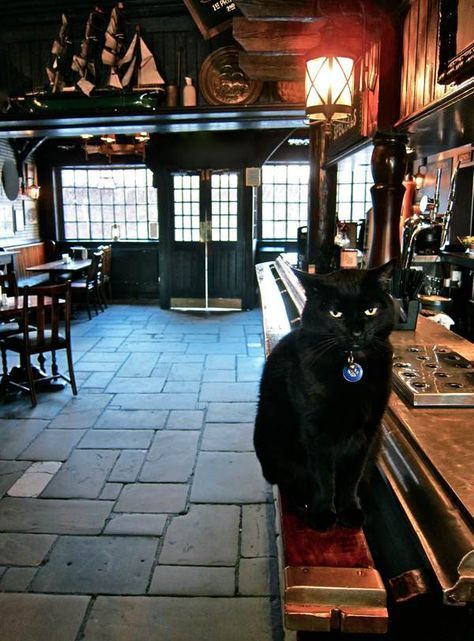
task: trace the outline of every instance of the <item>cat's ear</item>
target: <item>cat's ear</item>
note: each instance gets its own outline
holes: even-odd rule
[[[320,281],[320,277],[314,274],[299,270],[293,267],[292,270],[298,278],[304,288],[306,293],[308,296],[317,292]]]
[[[386,263],[380,266],[368,270],[371,275],[376,278],[382,288],[386,290],[388,289],[396,264],[396,259],[391,259]]]

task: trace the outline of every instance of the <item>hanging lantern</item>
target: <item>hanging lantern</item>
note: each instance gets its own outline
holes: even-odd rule
[[[353,117],[354,77],[354,59],[346,56],[322,55],[322,46],[316,50],[309,52],[306,61],[305,82],[306,104],[306,114],[311,122],[326,121],[330,122],[347,120]]]

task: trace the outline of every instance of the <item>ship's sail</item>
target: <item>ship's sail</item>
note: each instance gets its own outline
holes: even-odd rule
[[[76,84],[86,95],[89,95],[95,85],[96,71],[95,61],[97,57],[97,48],[99,40],[103,33],[103,11],[100,7],[96,6],[90,14],[86,24],[85,34],[81,44],[79,54],[73,56],[71,68],[79,74],[80,78]]]
[[[122,85],[117,68],[124,45],[124,34],[122,14],[123,10],[123,2],[118,2],[112,10],[109,22],[105,34],[104,46],[101,58],[104,65],[110,68],[107,80],[105,85],[115,88],[121,89]]]
[[[156,65],[153,55],[145,43],[137,26],[136,32],[126,52],[119,63],[119,69],[126,68],[125,72],[122,78],[122,86],[126,88],[130,87],[134,89],[149,88],[156,88],[165,83],[158,71]]]
[[[64,64],[68,44],[70,44],[69,33],[69,27],[68,20],[65,14],[62,14],[61,19],[61,26],[57,38],[54,40],[51,51],[52,57],[52,61],[50,65],[46,67],[46,71],[48,78],[51,91],[54,93],[61,91],[64,87],[65,81],[64,75],[65,71]]]

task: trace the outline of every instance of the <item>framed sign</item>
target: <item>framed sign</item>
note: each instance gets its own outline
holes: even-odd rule
[[[440,5],[439,34],[439,63],[437,80],[439,84],[459,83],[473,75],[474,71],[474,13],[472,7],[472,0],[441,0]]]
[[[184,2],[204,38],[209,39],[231,26],[232,18],[243,15],[233,0],[184,0]]]

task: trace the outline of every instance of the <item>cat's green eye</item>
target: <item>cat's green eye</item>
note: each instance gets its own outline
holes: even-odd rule
[[[375,307],[371,307],[367,309],[364,312],[366,316],[375,316],[378,310],[379,309]]]
[[[334,318],[341,318],[343,314],[341,313],[343,312],[337,311],[329,310],[330,315]]]

